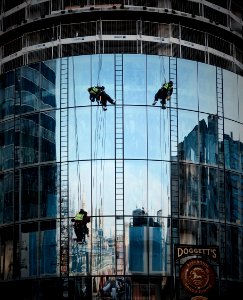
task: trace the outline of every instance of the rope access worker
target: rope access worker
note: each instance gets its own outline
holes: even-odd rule
[[[82,209],[80,209],[80,211],[76,214],[74,218],[71,219],[72,222],[74,222],[74,230],[77,238],[77,242],[86,243],[85,238],[86,233],[87,235],[89,234],[89,230],[86,224],[90,222],[90,217],[87,216],[87,212]]]
[[[107,101],[112,104],[115,105],[116,101],[111,98],[104,90],[105,90],[105,87],[103,86],[94,86],[89,88],[88,87],[88,91],[90,95],[90,99],[93,103],[96,100],[99,105],[99,101],[100,102],[104,111],[108,110],[107,109]]]
[[[156,105],[158,99],[161,99],[160,103],[162,104],[162,109],[166,109],[166,101],[170,100],[171,96],[173,92],[173,82],[171,81],[167,82],[169,83],[165,82],[162,86],[157,92],[154,97],[154,103],[153,101],[152,105]]]

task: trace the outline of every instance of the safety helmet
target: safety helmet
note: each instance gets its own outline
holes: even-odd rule
[[[173,84],[173,81],[169,81],[169,83],[172,87]]]
[[[92,88],[90,87],[87,89],[87,90],[89,93]]]

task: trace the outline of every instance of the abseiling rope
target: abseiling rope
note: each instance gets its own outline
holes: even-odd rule
[[[162,54],[160,57],[160,81],[162,84],[166,82],[165,71],[164,61],[164,57]]]
[[[80,209],[82,203],[81,194],[82,196],[81,189],[81,182],[80,167],[79,148],[78,132],[77,121],[77,113],[76,109],[77,107],[76,94],[75,75],[75,69],[74,58],[72,55],[72,67],[73,85],[74,103],[74,115],[75,139],[75,145],[77,164],[77,169],[78,187],[78,205]]]
[[[96,206],[99,202],[100,208],[99,212],[103,212],[104,187],[104,171],[105,173],[104,166],[105,151],[106,129],[106,113],[104,113],[104,111],[100,109],[99,105],[98,104],[96,111],[95,143],[94,148],[94,154],[93,152],[95,166],[94,168],[93,181],[92,185],[96,192]],[[103,55],[99,54],[98,68],[97,77],[97,86],[100,86],[100,75],[102,68],[102,56]],[[102,154],[101,155],[100,160],[100,170],[98,167],[98,153]]]

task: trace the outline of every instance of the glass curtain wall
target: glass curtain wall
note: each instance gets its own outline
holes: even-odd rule
[[[220,250],[221,262],[225,268],[222,272],[216,267],[218,293],[221,282],[227,278],[236,281],[243,281],[242,243],[243,219],[242,198],[243,188],[243,78],[222,69],[223,87],[223,139],[219,139],[219,125],[217,91],[217,69],[213,66],[177,58],[177,70],[175,90],[172,97],[177,97],[178,107],[173,107],[173,100],[167,101],[167,109],[162,110],[159,102],[152,106],[155,94],[164,82],[170,79],[170,63],[168,57],[148,55],[123,55],[121,94],[118,100],[115,55],[86,55],[68,58],[67,70],[67,101],[63,105],[63,60],[56,60],[38,63],[9,72],[1,77],[0,96],[0,255],[0,280],[22,279],[43,276],[60,276],[61,243],[63,231],[59,221],[60,217],[68,219],[68,279],[74,283],[67,288],[79,299],[85,286],[89,295],[105,295],[105,287],[119,286],[118,291],[129,299],[172,299],[171,289],[173,285],[174,268],[173,261],[173,246],[175,235],[171,225],[176,220],[180,244],[199,245],[218,245]],[[171,107],[175,109],[178,117],[178,175],[179,181],[178,204],[179,210],[177,219],[172,218],[171,185],[172,154],[171,149]],[[68,179],[68,212],[63,212],[60,197],[63,153],[62,142],[63,131],[67,135],[68,141],[66,146]],[[84,244],[77,243],[72,219],[81,208],[85,209],[91,218],[88,224],[89,233]],[[97,100],[91,103],[87,89],[96,85],[103,86],[112,99],[116,99],[116,105],[107,104],[107,111],[103,111]],[[123,129],[122,142],[122,170],[122,193],[119,199],[117,192],[118,119]],[[124,233],[120,245],[117,224],[118,202],[123,204],[122,218]],[[118,115],[118,108],[122,106],[122,119]],[[63,115],[68,121],[63,128]],[[225,178],[223,187],[219,178]],[[122,273],[117,269],[122,266]],[[181,292],[181,299],[186,296]]]

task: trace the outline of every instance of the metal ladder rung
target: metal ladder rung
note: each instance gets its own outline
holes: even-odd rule
[[[115,123],[115,149],[116,153],[115,170],[116,174],[115,179],[115,203],[116,207],[115,212],[116,214],[115,223],[116,249],[116,272],[123,273],[125,266],[125,258],[124,251],[125,247],[124,234],[124,221],[123,217],[124,211],[124,170],[123,161],[124,145],[123,112],[123,54],[115,54],[115,91],[116,105],[115,114],[116,118]],[[119,161],[118,157],[121,159]]]
[[[68,78],[68,58],[62,58],[60,68],[60,95],[61,93],[60,100],[61,109],[60,111],[61,118],[60,135],[61,161],[60,166],[60,181],[61,185],[60,192],[61,196],[60,207],[60,228],[61,232],[60,237],[60,243],[61,247],[60,252],[60,271],[61,275],[66,277],[68,273],[69,263],[69,252],[68,239],[69,235],[68,216],[69,209],[68,202],[69,201],[68,194],[69,185],[68,168],[67,160],[68,158],[68,112],[66,109],[62,109],[64,107],[68,107],[68,97],[69,93]]]
[[[178,146],[178,113],[177,109],[178,109],[177,86],[177,58],[171,57],[169,59],[169,77],[173,82],[173,94],[171,100],[171,104],[170,113],[170,135],[171,157],[171,209],[172,209],[171,213],[172,217],[178,216],[179,209],[178,205],[179,199],[179,169]],[[177,241],[179,236],[178,231],[178,225],[172,231],[172,238],[173,242]]]

